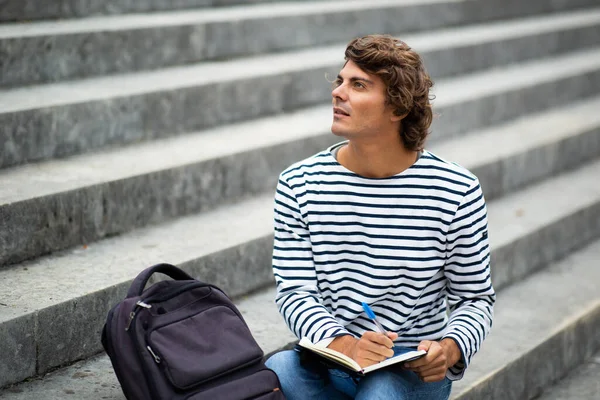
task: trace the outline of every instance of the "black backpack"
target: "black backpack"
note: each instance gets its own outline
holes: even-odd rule
[[[175,266],[167,264],[160,264],[142,271],[132,283],[126,298],[109,312],[102,334],[102,344],[110,359],[127,400],[163,400],[168,399],[205,400],[240,400],[244,399],[277,400],[284,399],[277,376],[263,364],[263,352],[254,339],[241,314],[227,296],[217,287],[196,280]],[[144,291],[144,289],[153,273],[163,273],[174,279],[157,282]]]

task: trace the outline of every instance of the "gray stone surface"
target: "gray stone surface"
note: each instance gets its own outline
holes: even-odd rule
[[[434,120],[431,130],[437,137],[450,137],[479,128],[483,128],[523,116],[524,112],[535,112],[554,106],[564,105],[581,98],[597,94],[600,89],[600,70],[593,70],[588,63],[600,62],[600,52],[591,51],[583,53],[576,53],[539,62],[530,62],[516,65],[509,68],[500,68],[450,79],[439,80],[437,89],[432,92],[437,96],[433,108],[440,114],[440,118]],[[564,74],[557,72],[564,67]],[[575,71],[580,71],[576,76],[572,75]],[[582,58],[588,58],[586,63]],[[565,69],[571,69],[568,74]]]
[[[37,327],[35,317],[33,314],[22,313],[19,318],[8,321],[1,321],[0,326],[0,354],[2,354],[2,361],[0,364],[0,387],[3,383],[10,382],[18,382],[35,375],[36,371],[36,333]],[[10,306],[1,302],[0,309],[5,309]]]
[[[189,136],[173,138],[113,152],[25,166],[0,173],[0,214],[4,216],[6,230],[0,231],[0,263],[9,264],[75,245],[89,243],[100,238],[194,212],[206,211],[239,198],[273,189],[279,172],[294,161],[312,155],[338,139],[327,133],[331,116],[329,107],[318,107],[303,112],[221,128]],[[479,176],[487,198],[492,199],[522,186],[580,164],[600,154],[600,141],[598,133],[600,118],[594,111],[600,107],[600,99],[594,99],[571,107],[553,109],[538,115],[528,115],[519,121],[482,131],[476,131],[462,139],[434,143],[432,150],[449,159],[460,162]]]
[[[600,96],[568,106],[550,109],[539,113],[529,114],[518,119],[470,133],[454,140],[440,141],[434,140],[430,148],[435,153],[449,160],[457,161],[479,177],[487,201],[512,192],[522,187],[579,166],[600,156],[600,116],[596,112],[600,107]],[[434,133],[430,139],[437,139]]]
[[[15,331],[10,327],[35,326],[35,335],[28,340],[33,343],[33,353],[26,348],[19,355],[19,363],[12,364],[12,357],[1,359],[0,371],[13,367],[18,374],[0,374],[0,386],[35,375],[15,368],[23,363],[42,374],[52,368],[90,355],[100,351],[99,333],[109,309],[124,295],[131,279],[146,266],[162,261],[168,261],[181,266],[197,277],[218,285],[232,296],[238,296],[269,284],[273,278],[269,267],[271,254],[271,210],[268,206],[272,201],[271,195],[194,218],[189,218],[143,232],[134,232],[127,237],[114,238],[91,245],[86,249],[76,249],[6,270],[0,282],[0,330]],[[8,341],[2,344],[9,350],[16,346]],[[30,290],[33,281],[36,290]]]
[[[0,51],[4,56],[0,69],[0,86],[15,86],[166,67],[220,58],[228,58],[339,42],[341,48],[353,37],[375,32],[399,33],[397,25],[405,32],[433,29],[456,23],[456,15],[461,3],[449,1],[443,4],[369,3],[351,3],[340,10],[337,4],[323,3],[309,6],[286,3],[257,7],[189,11],[174,13],[107,17],[81,20],[0,26]],[[399,35],[415,48],[422,51],[429,48],[425,58],[430,71],[435,77],[519,61],[592,46],[600,41],[600,10],[593,9],[584,11],[443,30],[423,35]],[[466,15],[460,25],[471,22]],[[439,37],[448,38],[440,44]]]
[[[76,399],[81,400],[94,400],[98,399],[109,400],[126,400],[114,372],[108,356],[98,356],[84,362],[79,362],[67,368],[50,372],[41,379],[36,380],[0,391],[0,398],[4,400],[31,400],[35,399],[54,400]]]
[[[5,0],[0,6],[0,21],[28,20],[58,18],[73,18],[91,15],[114,14],[180,9],[209,6],[226,6],[244,3],[263,3],[274,2],[275,0],[178,0],[173,1],[159,0],[148,0],[143,2],[128,0],[113,0],[101,2],[90,0],[58,0],[42,5],[32,0]],[[499,7],[497,0],[477,1],[478,4],[468,3],[464,5],[473,9],[473,13],[487,19],[501,18],[513,15],[515,6],[519,7],[523,15],[548,12],[554,12],[595,5],[595,0],[562,0],[549,2],[537,0],[522,4],[514,0],[501,2],[504,7]],[[345,4],[362,2],[360,0],[344,1]],[[412,3],[415,1],[405,0],[399,0],[408,3]],[[327,1],[333,3],[340,0]],[[288,0],[276,0],[279,2]]]
[[[0,271],[0,302],[8,306],[0,308],[0,323],[25,324],[20,321],[34,313],[37,330],[35,362],[38,375],[49,369],[101,351],[98,335],[108,309],[120,299],[131,279],[145,266],[163,261],[183,266],[195,276],[220,286],[232,296],[239,296],[272,283],[270,264],[272,237],[272,195],[266,195],[231,206],[94,243],[87,247],[68,251]],[[600,173],[600,161],[578,170],[489,203],[490,240],[492,251],[493,281],[505,285],[515,282],[548,263],[562,257],[600,235],[600,186],[594,185]],[[34,275],[37,283],[35,291],[29,290]],[[262,331],[255,326],[259,335],[268,334],[271,328]],[[0,380],[0,386],[16,382]],[[555,187],[561,187],[560,196],[556,195]],[[578,219],[579,214],[588,218]]]
[[[495,286],[499,288],[517,282],[538,269],[588,243],[600,235],[600,204],[597,199],[600,194],[600,187],[597,183],[600,175],[600,163],[596,161],[572,173],[567,173],[499,199],[495,203],[497,208],[489,213],[489,225],[497,227],[490,235],[491,247],[497,249],[492,256],[493,273],[492,280]],[[552,219],[547,218],[552,214]]]
[[[0,6],[0,21],[25,21],[42,19],[71,18],[79,18],[94,15],[110,15],[128,13],[136,13],[158,11],[188,9],[203,7],[216,7],[229,6],[292,1],[293,0],[172,0],[168,1],[162,0],[148,0],[144,1],[124,0],[110,0],[99,2],[92,0],[57,0],[40,5],[39,2],[27,0],[4,0]],[[312,0],[313,4],[318,0]]]
[[[48,373],[43,379],[5,389],[0,391],[0,399],[38,399],[42,390],[44,399],[62,399],[66,397],[76,399],[104,399],[125,400],[109,360],[104,354],[83,362],[79,362],[67,368]],[[254,336],[266,355],[287,346],[296,341],[295,336],[289,331],[282,318],[275,309],[274,298],[276,293],[272,287],[253,294],[244,296],[236,300],[236,304],[250,328]]]
[[[11,39],[0,47],[8,56],[1,84],[19,85],[27,83],[48,81],[182,64],[208,59],[223,58],[346,41],[355,36],[375,32],[388,32],[398,24],[408,30],[426,29],[455,23],[459,21],[469,22],[468,16],[461,17],[461,3],[452,1],[396,2],[388,0],[375,0],[368,2],[347,2],[342,10],[338,2],[294,3],[271,4],[254,7],[242,7],[140,16],[136,15],[56,23],[40,23],[24,29],[19,24],[5,28],[4,36]],[[81,52],[73,52],[74,47]]]
[[[597,353],[582,365],[568,372],[568,375],[552,386],[545,389],[540,397],[535,398],[538,400],[597,400],[600,394],[600,353]]]
[[[134,228],[197,212],[203,212],[250,195],[273,190],[279,173],[286,167],[300,158],[314,154],[337,140],[332,135],[324,134],[330,123],[332,111],[328,108],[312,112],[285,116],[274,120],[258,121],[199,134],[117,151],[113,153],[81,157],[67,161],[59,161],[27,166],[0,174],[0,182],[4,189],[0,195],[0,213],[6,226],[0,233],[0,265],[17,262],[74,245],[89,243],[103,237],[125,232]]]
[[[13,383],[100,352],[99,333],[108,309],[119,300],[135,274],[147,265],[165,260],[182,266],[196,276],[216,284],[235,297],[263,349],[269,354],[294,340],[273,307],[273,288],[242,298],[247,293],[273,284],[270,270],[272,194],[268,192],[282,167],[331,143],[325,105],[299,114],[212,129],[216,126],[289,111],[327,101],[330,95],[324,72],[337,73],[344,45],[327,47],[72,82],[1,91],[0,96],[0,167],[136,142],[136,147],[0,171],[0,233],[0,265],[79,244],[76,248],[0,270],[0,386]],[[468,167],[478,174],[488,196],[494,284],[502,289],[493,333],[465,380],[454,387],[458,398],[531,398],[599,349],[600,300],[597,294],[599,243],[547,270],[543,268],[600,236],[600,160],[541,184],[535,182],[599,157],[598,98],[568,108],[574,101],[600,92],[600,52],[596,9],[584,13],[441,30],[402,37],[424,55],[437,82],[435,107],[442,115],[434,125],[433,150]],[[382,10],[401,8],[411,25],[403,24],[404,31],[595,6],[598,1],[436,0],[378,1],[367,3],[375,10],[356,15],[367,2],[344,2],[344,12],[316,12],[309,6],[339,8],[341,3],[274,4],[262,7],[268,13],[249,17],[243,8],[184,13],[166,13],[59,23],[19,25],[25,29],[16,35],[12,26],[0,26],[0,54],[11,54],[18,45],[49,65],[46,72],[25,60],[5,57],[0,62],[0,81],[17,70],[35,81],[126,71],[288,48],[287,40],[300,47],[345,40],[348,34],[392,21]],[[47,379],[0,392],[1,398],[122,398],[105,356],[50,375]],[[112,0],[102,6],[78,2],[78,10],[65,1],[38,7],[32,18],[63,12],[68,16],[127,11],[125,0]],[[0,1],[0,20],[16,10],[24,11],[33,3]],[[192,3],[136,2],[142,10],[199,6]],[[135,47],[129,58],[118,56],[108,44]],[[82,51],[61,59],[70,66],[54,68],[68,47]],[[289,122],[316,116],[294,132]],[[301,27],[310,33],[297,39],[287,34]],[[269,17],[279,36],[260,25]],[[498,66],[504,67],[453,78],[447,77]],[[137,142],[170,136],[168,140],[142,144]],[[338,28],[328,36],[320,24]],[[189,48],[189,52],[168,53],[179,46]],[[522,62],[550,54],[554,57],[534,62]],[[176,136],[199,129],[211,129],[188,136]],[[112,60],[105,64],[97,62],[100,54]],[[530,114],[556,106],[551,113]],[[399,31],[391,22],[385,31]],[[461,135],[463,140],[439,141]],[[555,56],[570,49],[580,52]],[[513,190],[537,183],[512,195]],[[138,231],[131,228],[156,224]],[[128,234],[94,242],[124,232]]]
[[[597,352],[600,348],[600,338],[597,334],[600,324],[600,294],[597,289],[597,283],[600,279],[600,269],[596,267],[600,254],[600,242],[596,241],[588,247],[525,280],[516,283],[500,292],[495,310],[494,326],[490,335],[473,361],[464,379],[454,385],[452,399],[528,399],[539,395],[542,390]]]
[[[155,71],[9,90],[0,93],[0,146],[3,150],[0,167],[36,160],[59,157],[109,146],[168,136],[295,109],[329,101],[330,87],[325,77],[337,74],[344,49],[335,47],[285,53],[224,62],[215,62]],[[600,50],[595,49],[535,62],[530,62],[450,79],[438,80],[434,93],[438,96],[434,106],[441,117],[432,127],[438,136],[449,136],[516,117],[527,111],[537,111],[552,105],[563,105],[578,98],[596,93],[600,84]]]

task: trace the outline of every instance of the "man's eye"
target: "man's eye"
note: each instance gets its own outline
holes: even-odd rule
[[[364,85],[363,84],[359,82],[355,82],[354,85],[355,88],[364,88]]]
[[[338,79],[334,81],[333,85],[336,87],[340,86],[342,83],[343,82],[339,79]]]

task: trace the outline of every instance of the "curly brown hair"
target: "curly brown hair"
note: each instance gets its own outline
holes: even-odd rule
[[[395,115],[402,116],[400,135],[404,145],[408,150],[419,151],[423,149],[433,117],[432,107],[430,103],[429,89],[434,85],[425,69],[420,55],[410,48],[407,44],[388,35],[368,35],[351,41],[348,45],[345,52],[345,61],[351,60],[365,72],[381,77],[387,88],[386,102],[395,107]]]

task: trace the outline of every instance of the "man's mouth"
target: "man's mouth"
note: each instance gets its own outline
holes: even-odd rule
[[[334,115],[339,116],[349,116],[350,114],[341,108],[339,107],[334,107],[333,109]]]

